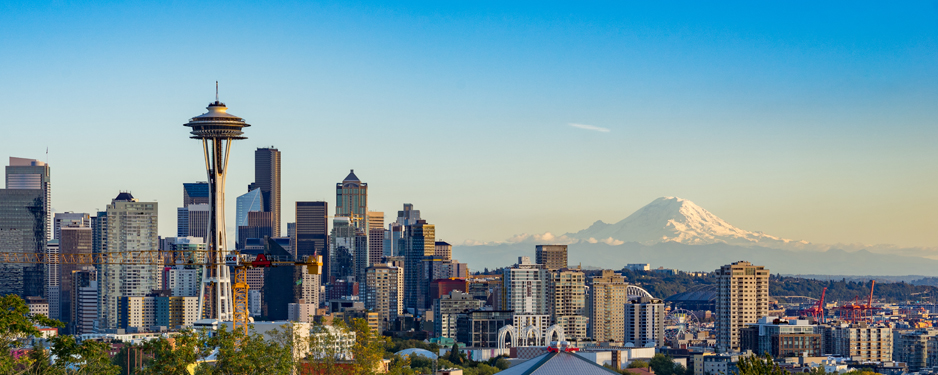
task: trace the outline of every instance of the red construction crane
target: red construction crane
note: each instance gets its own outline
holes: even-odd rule
[[[820,300],[816,301],[811,307],[806,309],[802,311],[802,314],[811,316],[815,322],[819,321],[826,324],[826,319],[824,309],[824,302],[827,288],[825,287],[822,291],[822,295]]]
[[[838,307],[838,315],[844,320],[851,322],[851,323],[863,320],[872,320],[873,312],[876,308],[872,304],[872,300],[875,284],[875,280],[872,280],[870,292],[867,303],[865,304],[860,304],[858,300],[858,295],[853,303]]]

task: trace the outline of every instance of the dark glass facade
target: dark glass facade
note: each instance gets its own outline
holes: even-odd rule
[[[5,251],[10,251],[28,253],[45,253],[47,223],[44,191],[37,189],[1,189],[0,194],[0,247]],[[0,295],[16,294],[22,297],[31,296],[39,296],[45,298],[45,266],[36,264],[0,264]]]

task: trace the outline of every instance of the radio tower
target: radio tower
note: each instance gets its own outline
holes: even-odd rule
[[[232,141],[244,139],[242,128],[249,126],[242,118],[227,113],[227,107],[218,100],[218,85],[216,81],[216,101],[209,104],[207,113],[192,118],[184,125],[191,128],[191,138],[202,140],[209,186],[210,214],[208,236],[205,240],[207,253],[203,268],[201,286],[199,294],[199,310],[202,318],[216,319],[230,322],[233,318],[231,280],[229,268],[225,262],[225,257],[228,253],[225,225],[225,186],[227,167]]]

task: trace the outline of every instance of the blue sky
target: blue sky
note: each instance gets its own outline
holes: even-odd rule
[[[579,4],[534,2],[313,3],[0,2],[0,150],[9,155],[43,159],[48,145],[54,185],[53,205],[57,211],[94,211],[123,190],[161,205],[160,233],[173,235],[182,182],[205,180],[199,143],[188,139],[183,123],[205,111],[217,79],[230,112],[248,119],[248,139],[235,145],[228,184],[228,210],[234,215],[234,199],[253,179],[253,148],[274,145],[283,152],[283,222],[292,221],[292,201],[334,199],[334,185],[352,169],[371,186],[371,208],[391,213],[405,202],[414,203],[447,241],[502,240],[514,234],[576,231],[599,219],[613,223],[660,196],[686,197],[740,228],[821,243],[852,242],[938,247],[938,146],[938,2],[895,3],[833,2],[725,3],[721,4],[616,2]],[[604,132],[573,127],[571,123],[610,129]]]

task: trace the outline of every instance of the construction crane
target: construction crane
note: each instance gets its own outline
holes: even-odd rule
[[[144,250],[140,251],[88,253],[81,254],[29,253],[6,251],[0,251],[0,264],[9,264],[13,263],[26,264],[91,265],[137,265],[158,266],[177,265],[202,266],[212,264],[204,259],[214,259],[215,254],[211,251],[193,250],[166,251],[162,250]],[[301,263],[289,257],[278,257],[264,254],[260,254],[252,258],[249,254],[229,253],[225,258],[226,264],[235,268],[235,281],[231,288],[234,302],[234,315],[233,322],[235,330],[242,330],[246,335],[250,321],[248,309],[248,298],[247,269],[252,268],[286,266],[305,266],[309,274],[321,274],[322,264],[322,255],[308,256]]]

